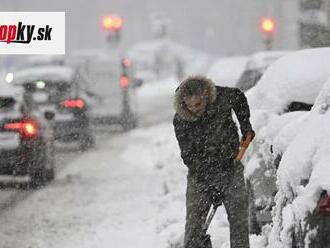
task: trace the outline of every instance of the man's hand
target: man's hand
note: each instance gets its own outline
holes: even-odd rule
[[[243,136],[241,141],[240,144],[239,148],[239,152],[236,158],[236,160],[238,160],[240,161],[243,157],[246,150],[253,139],[255,135],[256,134],[252,131],[253,132],[248,132],[247,134]]]

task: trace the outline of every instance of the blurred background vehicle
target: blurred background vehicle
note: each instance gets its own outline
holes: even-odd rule
[[[243,91],[246,91],[256,85],[259,79],[260,79],[267,68],[278,59],[283,56],[291,52],[289,51],[265,51],[263,52],[258,52],[253,54],[249,57],[244,71],[241,75],[237,82],[236,86]]]
[[[81,150],[85,150],[94,146],[94,135],[91,126],[91,122],[89,110],[89,102],[88,97],[83,91],[79,82],[79,77],[76,70],[65,66],[57,66],[39,66],[28,68],[14,72],[13,85],[24,89],[24,103],[29,111],[37,109],[41,111],[45,111],[51,109],[55,111],[54,127],[55,139],[62,142],[73,142],[78,141]]]
[[[233,57],[227,57],[221,58],[215,61],[211,66],[207,73],[207,76],[211,78],[217,85],[231,87],[236,87],[239,79],[244,71],[246,67],[247,61],[248,61],[246,56],[235,56]]]
[[[127,56],[134,64],[134,68],[136,72],[136,77],[141,78],[143,81],[148,82],[156,81],[157,79],[161,79],[168,76],[168,73],[171,73],[171,76],[174,72],[173,64],[173,57],[169,55],[165,49],[168,49],[162,46],[162,43],[156,42],[142,42],[137,44],[136,44],[129,49]]]
[[[129,48],[125,56],[131,60],[135,73],[135,77],[142,79],[145,83],[154,82],[158,80],[163,80],[169,78],[174,78],[180,81],[186,76],[189,75],[201,73],[206,73],[211,63],[211,59],[209,55],[198,50],[190,48],[168,38],[160,38],[156,39],[150,40],[137,43]]]
[[[136,77],[133,70],[131,60],[121,56],[119,52],[113,51],[87,50],[85,51],[74,51],[67,55],[65,63],[70,66],[75,68],[79,73],[79,82],[87,95],[90,97],[90,114],[93,121],[96,125],[107,125],[118,124],[122,126],[124,130],[128,130],[137,126],[138,118],[138,107],[136,101],[136,88],[142,85],[143,79]]]
[[[55,175],[54,159],[54,134],[52,124],[54,113],[50,111],[43,113],[36,111],[28,110],[23,100],[23,90],[12,86],[4,82],[0,84],[0,175],[24,176],[28,175],[32,186],[39,186],[53,179]]]
[[[2,66],[3,73],[5,73],[5,79],[7,83],[10,83],[13,79],[12,75],[16,71],[22,70],[22,69],[35,67],[49,65],[63,65],[64,61],[64,56],[62,55],[21,55],[17,56],[13,55],[2,56],[3,63]]]

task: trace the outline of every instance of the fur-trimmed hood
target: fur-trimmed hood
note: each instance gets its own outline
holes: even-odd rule
[[[194,121],[198,119],[198,117],[194,115],[191,111],[188,110],[184,102],[183,101],[183,92],[184,85],[189,84],[196,82],[198,82],[202,83],[201,85],[201,89],[206,92],[207,96],[208,105],[212,103],[216,100],[217,94],[216,86],[212,80],[203,76],[190,76],[182,82],[178,88],[176,89],[174,101],[174,107],[177,114],[184,120],[190,121]]]

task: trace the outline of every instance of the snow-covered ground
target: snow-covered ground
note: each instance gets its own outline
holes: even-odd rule
[[[18,247],[22,248],[65,247],[69,248],[110,247],[126,248],[131,247],[159,247],[166,248],[175,243],[181,242],[184,229],[185,205],[186,169],[181,160],[171,121],[172,113],[172,96],[177,85],[174,80],[168,80],[156,84],[144,85],[138,92],[141,123],[139,128],[127,133],[117,133],[101,140],[95,149],[70,159],[67,165],[61,169],[55,181],[47,187],[29,194],[18,202],[0,213],[1,238],[1,247],[7,248]],[[214,248],[229,247],[229,231],[225,210],[221,207],[218,211],[210,229],[214,243]],[[264,247],[263,237],[252,236],[251,240],[254,248]]]
[[[182,163],[170,121],[148,128],[141,128],[126,134],[117,135],[107,141],[98,149],[84,154],[71,162],[57,177],[54,183],[34,193],[18,205],[2,214],[0,218],[2,247],[71,247],[133,247],[168,247],[169,241],[176,242],[183,234],[185,211],[185,179],[186,169]],[[211,232],[215,238],[215,248],[227,243],[229,236],[225,210],[221,207],[211,228]]]

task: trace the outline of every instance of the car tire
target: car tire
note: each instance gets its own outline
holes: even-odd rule
[[[137,127],[137,119],[132,115],[131,115],[127,118],[122,118],[121,125],[124,131],[128,131],[133,129]]]
[[[39,188],[45,185],[47,180],[46,179],[46,170],[42,168],[39,169],[35,170],[34,171],[34,172],[30,174],[30,188]]]
[[[46,182],[49,182],[55,179],[55,149],[53,144],[47,149],[49,149],[47,153],[47,162],[45,170],[45,176]]]
[[[293,232],[292,233],[292,246],[290,247],[295,248],[299,248],[300,246],[299,247],[298,242],[296,234]]]
[[[55,178],[55,166],[54,151],[54,147],[50,147],[45,144],[39,145],[40,148],[34,148],[33,153],[29,162],[29,171],[28,173],[30,177],[30,186],[33,188],[38,188],[43,186]],[[47,150],[51,148],[51,151]]]
[[[253,190],[251,183],[249,179],[247,179],[246,183],[248,195],[248,203],[249,201],[248,207],[249,233],[252,234],[260,235],[261,233],[261,229],[259,224],[257,220],[256,213],[256,207],[254,203],[255,202]]]
[[[293,227],[292,234],[292,248],[301,248],[305,247],[304,241],[305,239],[305,234],[302,230],[302,227],[300,222],[294,229]]]

